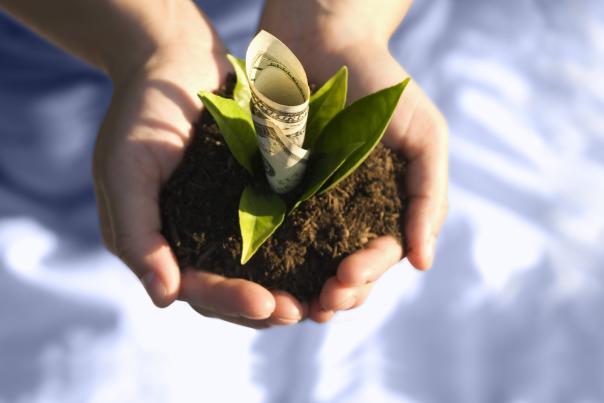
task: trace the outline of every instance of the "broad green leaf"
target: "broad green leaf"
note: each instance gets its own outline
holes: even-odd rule
[[[308,119],[306,127],[305,144],[305,148],[312,149],[316,141],[324,128],[334,116],[344,108],[346,101],[348,72],[347,67],[343,65],[337,73],[333,76],[317,91],[310,98]]]
[[[246,110],[249,110],[249,104],[251,97],[251,92],[247,78],[245,61],[234,56],[228,53],[227,57],[229,61],[232,65],[234,69],[236,75],[237,81],[233,93],[233,98],[240,106]]]
[[[323,152],[320,150],[315,150],[309,166],[307,170],[303,184],[304,191],[292,209],[296,208],[304,201],[315,195],[325,183],[333,174],[346,160],[351,154],[364,144],[358,141],[357,143],[347,144],[328,153]]]
[[[237,104],[234,100],[221,97],[209,92],[202,91],[198,94],[203,103],[215,120],[223,136],[228,147],[235,158],[250,174],[254,175],[257,171],[258,152],[259,152],[253,124],[250,113]]]
[[[239,207],[239,220],[242,239],[242,249],[241,264],[244,265],[256,252],[259,248],[275,231],[283,222],[287,208],[285,202],[276,194],[267,190],[265,191],[249,185],[244,190],[241,197]]]
[[[358,100],[343,110],[326,126],[314,149],[320,149],[327,153],[340,147],[344,144],[362,142],[363,146],[354,151],[321,188],[320,193],[324,192],[332,188],[356,169],[368,156],[381,139],[393,115],[401,95],[410,79],[408,78],[400,83],[367,96]]]

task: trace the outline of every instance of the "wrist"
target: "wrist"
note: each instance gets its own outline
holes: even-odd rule
[[[208,67],[213,60],[219,60],[224,57],[225,49],[216,32],[207,18],[199,8],[191,1],[174,1],[170,2],[158,2],[132,18],[136,22],[127,39],[127,46],[115,46],[103,55],[107,72],[115,83],[127,82],[134,74],[153,70],[165,64],[180,65],[184,67],[193,65],[202,70],[200,66]]]
[[[319,48],[323,51],[333,52],[358,46],[387,49],[389,40],[393,33],[399,25],[411,4],[411,0],[378,0],[374,3],[363,0],[267,0],[260,22],[260,28],[267,30],[278,37],[295,50],[297,48],[304,52],[308,48]]]

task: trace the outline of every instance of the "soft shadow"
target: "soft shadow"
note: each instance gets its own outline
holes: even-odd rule
[[[448,231],[440,237],[437,259],[431,272],[424,274],[423,287],[415,298],[401,302],[392,317],[385,321],[386,325],[379,331],[382,341],[382,357],[384,357],[384,373],[386,385],[404,396],[411,396],[415,401],[428,402],[455,402],[459,401],[455,366],[458,362],[458,353],[459,333],[463,331],[459,326],[454,310],[455,303],[463,299],[467,290],[479,286],[479,277],[473,267],[473,261],[468,247],[473,237],[471,229],[466,225],[459,225],[454,233]],[[438,256],[447,256],[446,262],[438,260]]]
[[[462,222],[455,222],[441,240],[438,254],[447,257],[446,261],[438,260],[432,272],[427,273],[422,292],[415,298],[402,302],[380,331],[385,381],[389,388],[402,396],[412,397],[414,401],[463,403],[527,401],[543,402],[554,401],[599,401],[604,394],[604,387],[597,379],[604,367],[600,358],[601,344],[600,334],[604,324],[600,308],[604,303],[603,294],[588,293],[572,301],[557,300],[554,262],[545,257],[526,270],[512,275],[506,288],[498,293],[488,289],[479,275],[470,245],[476,241],[471,228]]]
[[[52,362],[58,365],[52,368],[53,373],[48,375],[48,368],[44,368],[44,360],[48,354],[58,350],[67,349],[70,337],[80,334],[86,334],[90,343],[114,331],[118,321],[118,314],[114,309],[79,298],[64,296],[22,281],[0,266],[0,294],[2,298],[0,309],[0,401],[15,401],[35,393],[44,381],[51,375],[55,379],[68,372],[69,356],[62,354]]]
[[[257,361],[252,372],[256,374],[254,381],[263,386],[266,396],[264,403],[311,402],[314,391],[319,382],[320,364],[318,354],[328,330],[328,326],[305,322],[292,328],[284,327],[277,327],[261,332],[254,343],[253,348]]]

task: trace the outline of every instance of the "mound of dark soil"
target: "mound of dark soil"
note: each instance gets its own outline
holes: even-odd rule
[[[371,239],[381,235],[391,235],[402,242],[402,236],[404,161],[394,152],[380,144],[359,168],[330,192],[310,199],[287,216],[284,223],[245,266],[240,266],[241,246],[238,219],[238,205],[243,188],[253,180],[231,155],[211,115],[205,111],[201,115],[193,137],[182,162],[162,191],[160,202],[164,235],[171,245],[181,267],[192,267],[217,273],[229,277],[237,277],[252,280],[268,288],[288,291],[301,300],[307,300],[318,294],[327,278],[334,275],[338,264],[344,257],[361,248]]]

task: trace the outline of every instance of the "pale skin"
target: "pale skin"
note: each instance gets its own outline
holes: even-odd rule
[[[286,292],[270,290],[246,280],[225,278],[211,273],[190,268],[180,271],[173,253],[161,232],[158,198],[161,188],[181,160],[202,105],[195,95],[199,89],[216,90],[231,69],[225,57],[225,49],[206,16],[189,0],[170,0],[147,2],[136,0],[57,0],[49,3],[32,0],[4,0],[0,7],[51,40],[109,74],[114,84],[113,99],[100,130],[95,151],[93,173],[103,240],[108,249],[120,257],[143,283],[153,303],[164,308],[179,298],[202,315],[254,328],[294,324],[306,318],[325,323],[338,311],[358,307],[367,299],[373,285],[383,273],[403,257],[403,248],[391,237],[373,239],[366,247],[343,260],[335,276],[328,280],[318,299],[303,304]],[[361,0],[267,0],[259,26],[283,40],[301,59],[312,82],[322,83],[343,64],[350,68],[349,96],[355,99],[401,81],[408,75],[388,51],[389,38],[404,18],[411,1],[383,0],[372,2]],[[445,119],[413,80],[404,93],[384,140],[387,145],[399,151],[408,161],[406,189],[409,198],[405,221],[406,255],[416,269],[425,270],[432,265],[435,242],[447,212],[447,131]]]

